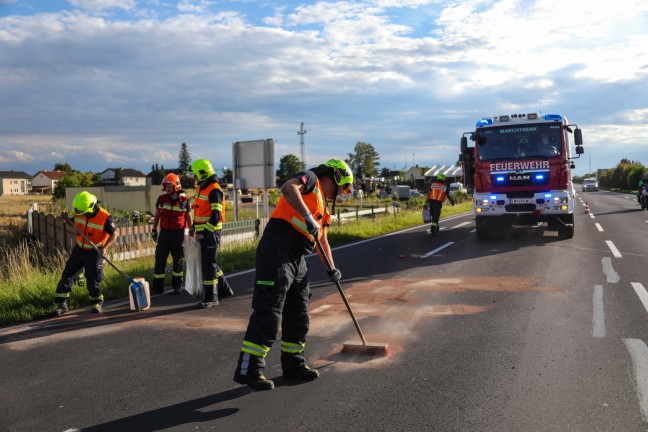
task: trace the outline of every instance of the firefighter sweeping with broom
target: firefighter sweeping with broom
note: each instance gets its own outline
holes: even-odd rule
[[[328,275],[332,282],[339,282],[342,274],[334,266],[331,252],[326,233],[331,217],[327,207],[326,199],[335,201],[337,195],[350,193],[353,182],[352,172],[344,161],[332,159],[318,167],[300,172],[281,187],[281,196],[264,231],[256,252],[256,267],[255,284],[252,302],[253,312],[249,320],[234,378],[236,382],[258,390],[272,390],[275,384],[263,375],[265,358],[276,339],[280,324],[282,329],[281,352],[281,364],[284,377],[304,381],[311,381],[319,376],[318,371],[306,365],[304,350],[309,324],[308,308],[309,298],[308,268],[304,257],[315,249],[314,237],[319,238],[318,253],[325,253],[331,266]]]
[[[56,308],[50,315],[59,316],[68,311],[68,301],[72,288],[72,283],[82,270],[85,270],[86,284],[92,306],[92,313],[102,313],[103,295],[101,291],[100,284],[104,277],[103,270],[104,255],[108,249],[115,241],[118,235],[112,217],[109,212],[99,206],[97,197],[85,190],[76,195],[73,201],[73,207],[74,223],[79,231],[84,233],[85,237],[77,232],[76,243],[69,257],[57,286],[55,296]],[[62,217],[67,218],[67,214],[63,212]],[[89,244],[89,239],[94,244]]]

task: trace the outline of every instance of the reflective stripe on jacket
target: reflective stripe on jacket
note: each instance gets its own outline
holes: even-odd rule
[[[322,226],[328,226],[330,222],[331,217],[327,210],[326,203],[322,194],[322,189],[320,181],[318,179],[315,187],[312,192],[301,196],[306,206],[312,214],[315,220]],[[304,217],[297,212],[287,201],[282,194],[270,218],[276,218],[283,219],[290,223],[294,228],[309,239],[313,237],[308,233]],[[323,230],[319,229],[318,238],[322,238]]]
[[[447,188],[445,184],[438,182],[433,182],[430,187],[430,191],[428,196],[429,200],[434,200],[444,202],[446,198],[446,192]]]
[[[96,247],[101,248],[109,235],[104,229],[107,220],[110,215],[108,211],[104,210],[103,208],[99,208],[99,210],[95,216],[89,218],[84,215],[74,216],[74,224],[93,242]],[[81,234],[77,233],[76,238],[78,247],[89,251],[95,248],[85,240]]]
[[[187,224],[187,203],[190,199],[184,195],[179,195],[178,200],[173,201],[168,194],[164,194],[159,197],[157,207],[160,217],[159,225],[161,229],[177,230],[185,228]]]
[[[221,203],[211,203],[209,200],[209,196],[213,189],[222,190],[218,182],[213,182],[206,186],[204,189],[199,187],[197,191],[197,195],[193,203],[194,215],[194,221],[195,230],[197,233],[205,230],[211,232],[222,229],[222,224],[225,219],[225,206]],[[213,209],[220,212],[220,219],[216,225],[211,224],[210,221]]]

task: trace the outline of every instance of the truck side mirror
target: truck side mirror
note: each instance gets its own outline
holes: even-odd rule
[[[460,149],[461,153],[462,153],[466,152],[467,148],[467,138],[464,136],[461,137],[460,145]]]
[[[579,156],[580,155],[584,153],[584,150],[582,146],[578,145],[576,147],[576,152]]]
[[[582,146],[583,144],[582,132],[580,128],[576,128],[574,132],[574,141],[576,146]]]
[[[459,162],[465,162],[465,155],[464,153],[460,153],[458,158]]]

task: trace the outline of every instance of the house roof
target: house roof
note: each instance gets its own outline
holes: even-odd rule
[[[135,169],[127,168],[121,168],[122,176],[127,177],[145,177],[147,176],[140,171]],[[101,172],[100,174],[102,174],[108,171],[111,171],[116,172],[119,168],[107,168],[107,169]]]
[[[23,178],[27,179],[31,179],[33,177],[28,174],[22,171],[16,171],[10,170],[12,171],[0,171],[0,178],[8,178],[19,179]]]
[[[34,175],[34,177],[40,173],[42,173],[47,177],[53,180],[58,180],[63,177],[66,173],[66,171],[54,170],[56,171],[41,170]]]

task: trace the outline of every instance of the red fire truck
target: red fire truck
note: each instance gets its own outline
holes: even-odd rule
[[[461,156],[467,186],[474,191],[473,200],[477,237],[481,239],[499,235],[513,226],[523,226],[546,227],[565,239],[573,237],[574,229],[574,190],[570,171],[575,168],[573,160],[584,153],[582,131],[574,124],[569,124],[566,118],[559,114],[541,115],[530,113],[495,116],[476,121],[476,130],[464,133],[461,139]],[[573,134],[576,157],[572,157],[569,134]],[[467,136],[474,142],[474,147],[469,147]]]

